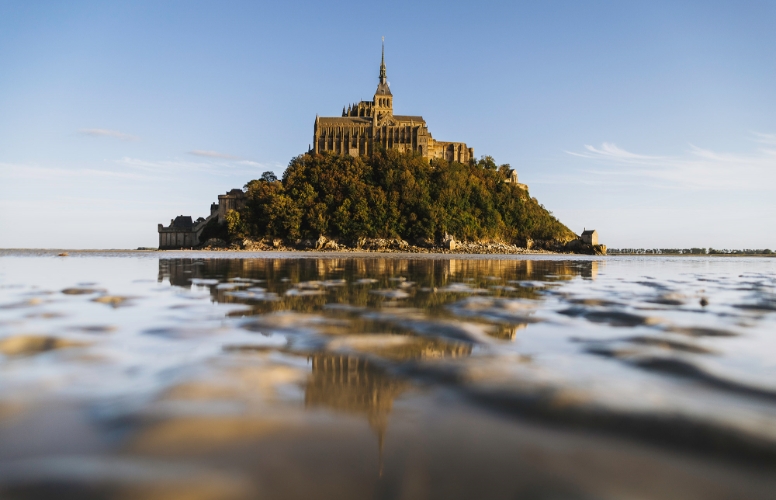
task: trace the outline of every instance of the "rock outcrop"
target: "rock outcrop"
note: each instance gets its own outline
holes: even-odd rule
[[[354,242],[342,241],[322,235],[315,240],[303,239],[288,241],[279,238],[258,240],[244,239],[240,242],[229,245],[221,239],[209,239],[201,248],[205,250],[283,251],[330,251],[353,252],[388,252],[462,254],[530,254],[553,253],[569,253],[593,255],[606,255],[606,245],[590,245],[577,238],[566,242],[558,240],[535,240],[527,239],[519,244],[512,244],[499,241],[463,241],[457,240],[447,233],[439,242],[428,240],[421,240],[410,243],[400,238],[360,238]]]

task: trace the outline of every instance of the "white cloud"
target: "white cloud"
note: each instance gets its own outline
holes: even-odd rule
[[[241,158],[233,155],[218,152],[209,150],[193,150],[189,152],[189,154],[197,156],[212,158],[231,160],[241,160]]]
[[[139,140],[139,137],[113,130],[105,129],[83,129],[79,130],[79,134],[95,137],[109,137],[114,138],[125,141],[135,141]]]
[[[273,167],[257,162],[239,157],[234,155],[208,150],[194,150],[189,152],[189,154],[207,158],[225,160],[236,163],[238,165],[260,168],[267,168],[271,169],[282,168],[282,166],[277,165]],[[254,169],[250,169],[249,172],[254,172]]]
[[[776,145],[776,134],[769,134],[753,132],[755,139],[753,139],[757,142],[769,145]]]
[[[172,160],[145,160],[128,157],[124,157],[116,162],[124,167],[150,172],[159,177],[189,175],[194,172],[217,176],[231,176],[240,175],[245,176],[246,181],[258,177],[262,168],[266,170],[274,169],[275,167],[247,160],[233,161],[215,158],[209,161],[192,161],[176,159]]]
[[[592,161],[601,168],[586,170],[584,174],[598,176],[587,180],[604,184],[641,183],[654,187],[673,189],[712,190],[754,190],[759,191],[776,189],[776,150],[764,148],[748,153],[722,153],[690,145],[690,149],[684,155],[674,156],[645,155],[630,152],[610,143],[604,143],[599,147],[585,145],[585,151],[567,153],[574,156]],[[756,134],[757,143],[776,145],[776,135]]]
[[[182,155],[178,158],[155,160],[127,157],[84,164],[49,164],[0,162],[0,226],[4,231],[1,247],[9,247],[134,248],[138,246],[154,246],[156,239],[156,225],[180,214],[207,215],[211,202],[216,201],[218,194],[240,187],[266,170],[282,170],[279,165],[214,158],[200,158]],[[41,232],[35,228],[46,227],[51,230]]]
[[[1,178],[29,179],[48,180],[95,178],[113,178],[125,180],[141,180],[152,179],[148,176],[131,172],[106,170],[87,168],[75,168],[77,169],[43,167],[31,165],[0,163],[2,170]]]

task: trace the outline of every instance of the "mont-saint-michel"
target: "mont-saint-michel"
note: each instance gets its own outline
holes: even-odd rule
[[[598,254],[607,253],[595,230],[584,230],[579,236],[564,225],[529,194],[528,186],[518,182],[518,173],[507,164],[498,165],[490,155],[475,159],[474,149],[465,142],[435,140],[423,116],[394,114],[394,96],[389,85],[383,44],[378,83],[372,100],[346,105],[338,117],[315,117],[312,142],[307,152],[292,159],[281,180],[271,172],[217,197],[207,217],[177,216],[168,226],[158,225],[159,249],[322,250],[403,251],[486,253],[568,252]]]
[[[776,256],[776,144],[776,2],[384,2],[51,2],[5,0],[0,9],[0,500],[360,500],[718,500],[776,499]]]

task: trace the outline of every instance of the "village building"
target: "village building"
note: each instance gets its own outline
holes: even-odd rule
[[[198,247],[202,243],[201,236],[205,228],[211,221],[215,220],[219,223],[224,223],[226,219],[226,213],[230,210],[238,210],[245,205],[245,193],[240,189],[233,189],[225,194],[218,196],[219,203],[211,203],[210,214],[207,218],[200,217],[195,221],[189,216],[179,216],[170,221],[170,225],[166,227],[162,224],[158,224],[159,244],[159,249],[177,249]]]
[[[393,111],[393,97],[387,79],[383,45],[383,52],[377,89],[372,100],[349,105],[343,109],[342,117],[322,117],[316,116],[312,149],[315,154],[327,151],[340,155],[361,156],[370,156],[379,148],[394,149],[404,152],[410,151],[419,153],[423,158],[432,159],[442,158],[449,161],[466,162],[475,159],[473,148],[469,148],[466,143],[439,141],[433,139],[422,116],[395,115]]]
[[[596,230],[588,230],[584,229],[580,237],[583,243],[591,245],[598,245],[598,234]]]
[[[211,205],[211,214],[213,210],[213,205],[217,206],[218,218],[218,222],[223,224],[226,220],[226,215],[229,210],[240,210],[245,204],[246,194],[240,189],[233,189],[223,195],[218,195],[218,203]]]
[[[199,218],[195,223],[190,216],[185,216],[181,215],[170,221],[170,225],[165,228],[162,224],[158,224],[159,241],[159,249],[170,249],[191,248],[199,245],[199,236],[206,223],[204,218]]]

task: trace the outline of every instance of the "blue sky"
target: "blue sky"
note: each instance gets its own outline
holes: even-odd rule
[[[181,214],[205,217],[216,196],[272,169],[280,175],[290,159],[308,149],[315,115],[337,116],[345,104],[371,98],[377,83],[381,36],[385,36],[387,69],[397,113],[423,115],[436,139],[466,141],[477,153],[512,165],[535,196],[574,231],[595,227],[610,247],[776,247],[776,2],[364,2],[46,2],[0,1],[0,247],[129,248],[157,245],[156,225]]]

